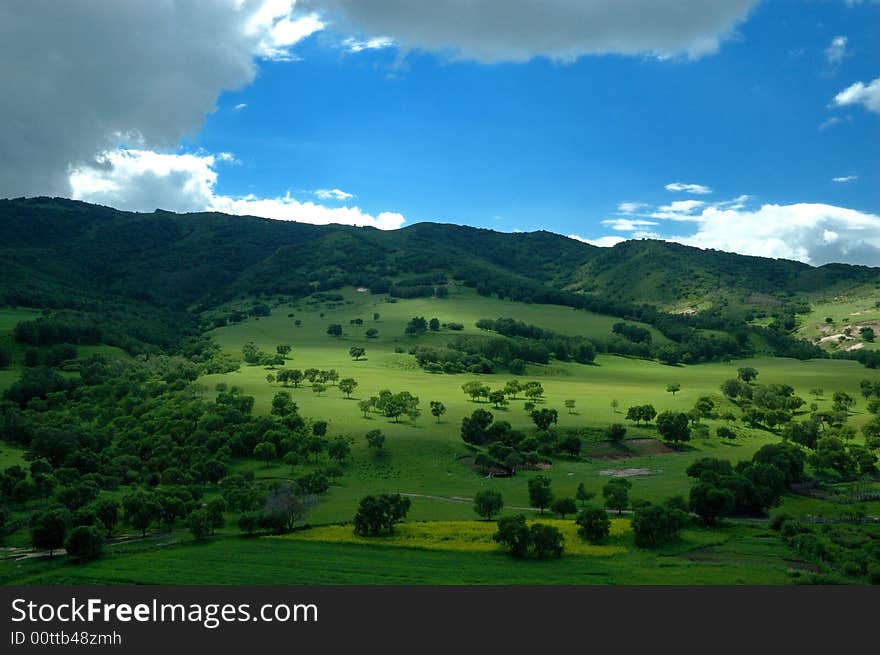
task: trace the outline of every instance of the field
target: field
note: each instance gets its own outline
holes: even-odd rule
[[[535,429],[519,398],[503,409],[467,399],[460,385],[476,378],[497,389],[514,375],[430,374],[420,369],[408,351],[415,344],[443,345],[456,334],[476,334],[475,320],[509,316],[566,335],[607,337],[617,319],[559,306],[521,304],[482,297],[467,289],[454,289],[449,298],[395,301],[349,288],[342,291],[343,301],[274,302],[271,314],[210,331],[225,352],[238,356],[248,340],[270,353],[281,343],[293,346],[283,367],[333,369],[359,383],[349,400],[334,385],[317,395],[306,381],[297,389],[266,380],[274,368],[244,365],[234,373],[204,376],[196,382],[207,399],[221,382],[255,397],[255,414],[266,414],[277,391],[289,391],[304,417],[329,420],[328,436],[349,436],[353,453],[344,473],[308,514],[308,528],[285,537],[241,538],[231,514],[225,529],[205,543],[195,543],[184,529],[111,544],[107,557],[80,567],[39,558],[0,561],[0,580],[19,583],[170,583],[184,581],[195,584],[283,583],[295,584],[451,583],[786,584],[809,572],[762,522],[738,522],[714,529],[687,529],[678,543],[654,553],[634,547],[626,514],[616,519],[609,544],[591,547],[576,536],[572,520],[542,519],[562,525],[568,550],[562,561],[518,562],[501,553],[491,537],[495,524],[476,521],[471,499],[482,489],[501,491],[507,513],[526,513],[533,520],[539,512],[529,507],[527,480],[537,472],[521,470],[515,477],[483,477],[468,465],[473,455],[460,438],[461,419],[481,407],[525,432]],[[550,477],[556,497],[573,496],[579,483],[598,495],[612,475],[628,475],[632,485],[631,498],[658,502],[675,495],[687,496],[691,483],[684,470],[698,457],[711,456],[736,461],[749,458],[763,445],[779,441],[778,435],[737,424],[737,439],[728,442],[715,436],[716,421],[706,420],[711,434],[673,450],[656,441],[656,427],[638,427],[623,418],[629,405],[652,403],[657,410],[689,410],[700,396],[711,395],[723,412],[726,402],[718,388],[745,364],[759,370],[758,382],[791,384],[798,394],[829,409],[834,391],[845,391],[860,399],[849,422],[858,427],[870,417],[859,395],[860,379],[880,380],[880,374],[851,361],[768,358],[674,367],[643,360],[600,354],[593,365],[557,362],[529,366],[519,380],[540,380],[546,393],[539,405],[559,411],[558,430],[576,433],[586,441],[582,458],[555,457],[543,474]],[[393,537],[367,540],[355,537],[349,524],[361,496],[386,492],[401,492],[413,501],[408,518]],[[383,390],[408,391],[420,398],[422,415],[413,421],[362,415],[356,403]],[[233,461],[235,471],[252,471],[258,479],[292,479],[316,465],[290,465],[247,458]],[[403,334],[407,321],[417,315],[465,325],[462,331],[441,330],[414,337]],[[821,500],[787,495],[781,509],[800,515],[815,513]],[[368,450],[363,434],[376,427],[387,435],[385,453]],[[615,447],[604,440],[604,430],[613,422],[627,425],[626,441]],[[0,313],[0,327],[8,333],[17,321],[34,314],[7,309]],[[4,445],[0,449],[0,468],[22,462],[23,451]],[[438,421],[427,412],[429,400],[443,401],[448,411]],[[26,546],[26,530],[5,538],[4,546]],[[0,388],[10,384],[20,371],[0,371]],[[100,346],[80,349],[81,356],[96,350],[113,356],[121,351]],[[364,346],[366,356],[355,362],[349,355],[350,346]],[[327,335],[331,322],[343,325],[343,336]],[[817,385],[826,391],[818,400],[808,394]],[[674,396],[665,389],[672,381],[682,386]],[[880,502],[867,503],[870,512],[880,513]],[[368,328],[379,330],[376,339],[365,336]],[[570,412],[563,404],[568,398],[577,402]],[[651,328],[656,342],[665,338]]]
[[[880,334],[880,308],[877,304],[880,300],[880,294],[874,289],[865,289],[839,296],[814,302],[809,313],[799,317],[798,335],[806,339],[820,339],[820,345],[831,351],[866,348],[878,349],[878,342],[864,340],[859,333],[859,327],[870,327]],[[829,324],[828,318],[833,319]]]

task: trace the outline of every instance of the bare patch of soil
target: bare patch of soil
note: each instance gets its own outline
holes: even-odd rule
[[[645,468],[626,468],[624,469],[607,469],[599,472],[599,476],[605,476],[619,478],[650,475],[655,472]]]

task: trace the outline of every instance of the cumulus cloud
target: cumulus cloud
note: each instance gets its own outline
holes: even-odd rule
[[[394,40],[386,37],[378,37],[366,40],[360,40],[353,37],[348,37],[342,41],[342,47],[349,52],[356,53],[368,50],[375,50],[387,48],[394,45]]]
[[[570,234],[566,237],[591,245],[601,247],[611,247],[627,240],[625,237],[613,236],[605,236],[595,239],[591,239],[580,236],[576,234]]]
[[[656,55],[662,57],[681,56],[696,58],[717,52],[721,43],[746,17],[758,0],[546,0],[539,2],[531,0],[433,0],[429,3],[408,0],[302,0],[303,7],[322,13],[322,18],[348,33],[361,33],[366,39],[383,37],[392,39],[403,49],[419,49],[486,63],[526,61],[541,56],[563,61],[570,61],[589,54]]]
[[[344,200],[355,199],[355,195],[336,188],[332,189],[318,189],[313,192],[314,195],[320,199],[325,200]]]
[[[713,190],[709,187],[704,185],[689,183],[674,182],[666,185],[665,189],[672,192],[682,192],[699,195],[711,194]]]
[[[105,153],[99,158],[96,166],[80,166],[70,176],[73,198],[128,210],[148,212],[158,208],[179,212],[215,211],[238,215],[250,215],[324,225],[333,223],[375,227],[381,229],[397,229],[406,222],[402,214],[394,212],[382,212],[373,216],[356,206],[328,207],[308,201],[303,202],[294,198],[289,193],[279,197],[262,198],[254,195],[235,197],[215,193],[218,174],[215,166],[224,158],[206,154],[165,154],[144,150],[116,149]],[[344,200],[354,196],[333,188],[329,197]],[[343,197],[333,196],[336,191]]]
[[[182,138],[195,134],[223,91],[241,88],[253,81],[258,57],[289,58],[288,48],[323,25],[316,14],[294,14],[292,0],[176,0],[172,2],[120,2],[116,0],[32,0],[0,3],[0,75],[5,89],[0,107],[0,197],[17,195],[70,195],[69,169],[93,162],[102,152],[124,145],[155,149],[176,148]]]
[[[841,176],[832,178],[832,181],[836,183],[847,183],[851,181],[857,180],[859,176],[857,175],[850,175],[846,176]]]
[[[846,36],[841,35],[833,38],[830,44],[824,51],[827,63],[832,66],[836,66],[839,65],[846,55],[846,49],[848,41]]]
[[[861,105],[870,111],[880,113],[880,76],[867,84],[858,81],[837,94],[834,99],[834,104],[838,106]]]
[[[617,206],[619,212],[625,214],[633,214],[644,208],[648,207],[647,203],[639,202],[620,202]]]
[[[240,103],[235,105],[234,110],[237,111],[241,111],[247,108],[247,103]]]

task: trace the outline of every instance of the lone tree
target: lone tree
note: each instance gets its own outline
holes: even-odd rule
[[[430,401],[430,411],[433,416],[437,419],[437,422],[439,425],[441,416],[446,413],[446,408],[444,403],[440,401]]]
[[[354,518],[354,533],[361,536],[375,536],[385,533],[393,533],[394,525],[402,520],[410,510],[411,500],[398,494],[383,494],[378,496],[370,495],[362,498],[359,504],[357,512]]]
[[[531,506],[539,508],[541,515],[545,508],[549,507],[553,500],[553,494],[551,488],[551,481],[549,477],[542,475],[538,475],[528,480],[528,492]]]
[[[341,391],[345,394],[347,398],[350,398],[351,394],[359,384],[354,378],[344,378],[339,381],[338,386]]]
[[[603,488],[603,496],[605,500],[606,507],[615,510],[620,514],[629,506],[629,492],[632,486],[631,482],[625,478],[616,478],[609,481]]]
[[[366,330],[365,335],[368,338],[372,339],[377,338],[379,333],[377,329],[375,328],[370,328]]]
[[[40,549],[47,549],[51,558],[54,554],[54,550],[61,548],[64,544],[68,526],[71,520],[70,512],[63,508],[54,508],[39,513],[34,516],[31,529],[31,542],[34,547]]]
[[[330,324],[327,329],[326,333],[329,335],[338,337],[343,335],[342,324]]]
[[[576,493],[576,499],[580,502],[582,506],[594,497],[595,497],[595,492],[587,491],[583,483],[579,483]]]
[[[558,413],[556,409],[543,409],[533,410],[530,415],[534,423],[540,430],[547,431],[551,425],[557,423],[558,419]]]
[[[577,511],[576,501],[572,498],[560,498],[553,502],[550,509],[554,512],[561,515],[561,517],[564,521],[566,515],[573,514]]]
[[[349,354],[355,361],[359,361],[363,357],[364,357],[366,352],[364,347],[353,346],[349,350]]]
[[[373,448],[378,451],[383,449],[386,438],[380,429],[375,429],[366,433],[365,437],[369,448]]]
[[[517,514],[519,515],[503,517],[497,522],[497,531],[493,536],[493,540],[509,551],[514,557],[526,557],[532,543],[532,535],[526,522],[525,516],[521,514]]]
[[[358,402],[358,409],[363,413],[363,417],[367,419],[368,413],[374,408],[374,402],[370,399],[365,399]]]
[[[280,345],[276,346],[276,352],[281,356],[286,358],[289,353],[292,351],[292,346],[285,344]]]
[[[681,385],[678,383],[671,383],[666,386],[666,391],[672,393],[673,397],[674,397],[677,392],[681,390]]]
[[[578,526],[578,534],[592,544],[599,544],[604,542],[609,537],[611,522],[605,510],[597,507],[591,507],[582,510],[576,517],[575,522]]]
[[[738,369],[738,378],[744,382],[749,383],[753,381],[758,376],[758,372],[755,368],[747,366],[748,367],[742,367]]]
[[[690,440],[690,431],[688,415],[681,412],[663,411],[657,418],[657,426],[660,434],[664,440],[672,442],[680,442]]]
[[[572,414],[576,404],[576,401],[573,399],[568,399],[564,401],[564,405],[568,410],[568,414]]]
[[[476,494],[474,500],[474,510],[479,516],[486,520],[491,520],[493,516],[498,514],[502,509],[504,504],[502,496],[499,492],[491,490],[483,490]]]

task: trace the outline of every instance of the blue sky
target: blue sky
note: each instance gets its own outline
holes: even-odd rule
[[[874,78],[880,71],[880,26],[876,9],[832,3],[767,2],[759,5],[718,54],[695,60],[595,55],[566,65],[540,58],[524,63],[481,64],[418,53],[401,57],[394,47],[349,54],[317,34],[297,47],[298,62],[266,62],[252,86],[223,96],[193,144],[212,152],[233,151],[243,164],[223,171],[217,190],[231,194],[281,195],[288,191],[334,187],[357,195],[359,204],[371,213],[389,209],[402,213],[410,221],[445,221],[506,230],[545,229],[594,237],[608,232],[598,222],[617,215],[617,204],[624,201],[662,204],[691,195],[666,192],[666,183],[681,181],[711,186],[710,200],[728,200],[747,193],[760,203],[829,203],[877,213],[880,208],[878,161],[880,126],[877,115],[858,108],[828,108],[837,92],[855,81]],[[846,56],[837,64],[830,64],[825,51],[840,34],[847,36]],[[848,121],[819,129],[832,116]],[[831,180],[853,175],[859,178],[846,183]]]
[[[422,221],[450,222],[510,231],[546,229],[606,247],[628,238],[662,238],[701,247],[821,263],[839,261],[880,265],[880,0],[431,0],[234,0],[121,3],[110,0],[33,1],[13,8],[0,6],[0,69],[11,93],[0,110],[6,129],[0,135],[0,196],[62,195],[136,211],[219,211],[317,223],[335,222],[394,229]]]

